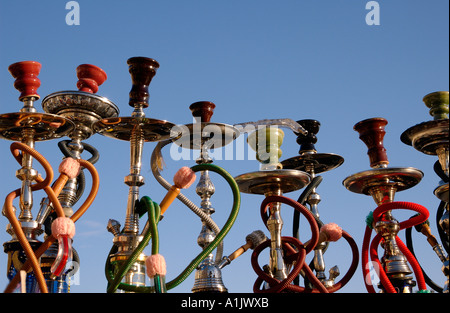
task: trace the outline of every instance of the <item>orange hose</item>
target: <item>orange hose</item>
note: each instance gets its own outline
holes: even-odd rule
[[[92,184],[91,191],[85,201],[82,205],[70,218],[75,222],[81,217],[93,202],[98,192],[99,186],[99,177],[98,173],[95,168],[91,163],[87,161],[82,159],[78,159],[80,165],[86,168],[90,173],[92,177]],[[57,239],[51,235],[46,239],[34,253],[38,259]],[[19,282],[19,275],[15,275],[11,280],[4,292],[9,293],[13,292]],[[21,270],[28,271],[32,265],[31,261],[28,258],[22,266]]]
[[[46,293],[48,292],[47,286],[38,259],[35,254],[23,231],[20,223],[15,214],[12,203],[14,199],[20,195],[20,189],[17,189],[8,195],[5,200],[5,212],[16,235],[30,262],[32,267],[41,292]],[[34,149],[22,143],[15,142],[10,145],[11,151],[16,159],[21,163],[22,157],[18,150],[22,150],[31,155],[38,161],[39,161],[44,168],[47,175],[45,179],[41,179],[35,184],[31,186],[32,191],[48,187],[53,177],[53,170],[47,160]]]

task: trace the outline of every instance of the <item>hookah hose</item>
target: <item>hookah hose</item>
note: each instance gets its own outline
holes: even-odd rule
[[[280,202],[289,205],[304,215],[310,224],[312,236],[306,246],[296,238],[292,237],[281,237],[283,246],[288,251],[286,259],[291,263],[295,260],[295,265],[286,279],[280,281],[268,275],[259,267],[257,258],[262,251],[271,244],[269,239],[255,248],[251,258],[252,265],[258,277],[254,285],[254,292],[280,292],[284,290],[298,292],[321,292],[323,293],[334,292],[340,289],[350,280],[357,268],[359,252],[356,244],[353,239],[347,232],[343,231],[342,236],[347,240],[351,247],[353,252],[353,259],[350,268],[341,280],[332,287],[326,288],[314,274],[308,265],[304,263],[306,255],[312,251],[317,244],[319,237],[319,228],[313,215],[308,209],[298,202],[283,196],[270,196],[265,198],[261,205],[261,215],[265,225],[268,218],[266,212],[269,204],[275,202]],[[317,289],[306,288],[290,284],[299,274],[302,270]],[[263,281],[268,282],[272,287],[264,290],[258,289]],[[296,248],[295,250],[292,245]]]
[[[412,236],[412,227],[405,229],[405,231],[406,243],[408,248],[414,257],[417,259],[414,249],[413,245]],[[427,274],[421,266],[421,269],[425,280],[428,286],[429,286],[434,290],[439,293],[443,293],[443,288],[441,287],[432,280]]]
[[[151,200],[148,196],[145,196],[140,199],[139,206],[145,207],[148,214],[149,228],[144,232],[142,240],[130,256],[119,269],[115,277],[114,278],[110,269],[111,265],[108,257],[105,269],[105,271],[108,282],[107,293],[114,293],[118,289],[127,288],[124,286],[131,286],[120,282],[125,275],[130,269],[136,260],[148,244],[151,238],[153,237],[152,242],[152,254],[159,251],[159,238],[157,230],[157,221],[159,221],[161,216],[160,206]],[[116,252],[117,248],[115,244],[109,253],[112,254]]]
[[[170,190],[172,186],[168,181],[163,178],[160,172],[163,166],[164,161],[161,153],[161,149],[172,142],[172,140],[159,141],[152,153],[150,164],[152,172],[155,178],[166,190]],[[217,234],[221,231],[212,218],[190,200],[186,196],[180,192],[176,197],[184,204],[203,221]],[[222,260],[223,252],[223,240],[217,247],[215,264],[219,264]]]
[[[77,202],[81,197],[84,191],[86,180],[85,182],[85,178],[84,171],[80,171],[80,172],[77,178],[77,188],[75,197],[73,201],[72,205]],[[94,147],[84,142],[79,142],[83,149],[91,153],[92,157],[86,160],[94,165],[98,161],[100,156],[98,150]],[[65,157],[70,157],[75,159],[79,159],[67,145],[72,142],[69,140],[63,140],[58,143],[58,147]]]
[[[367,224],[363,242],[362,255],[362,265],[363,275],[368,292],[375,293],[375,291],[370,281],[370,274],[368,271],[368,256],[369,250],[372,261],[378,265],[380,280],[387,292],[392,293],[396,293],[396,290],[388,278],[379,261],[377,253],[377,248],[382,238],[380,234],[377,234],[370,245],[370,239],[372,228],[372,218],[367,218],[366,220]],[[373,223],[377,223],[385,212],[396,209],[406,209],[415,211],[421,214],[399,223],[400,230],[407,228],[409,228],[424,222],[428,219],[429,213],[427,209],[419,204],[408,202],[391,202],[380,205],[373,211]],[[424,277],[419,264],[413,255],[397,235],[396,240],[399,248],[410,263],[416,276],[420,291],[426,290],[426,285]]]
[[[8,195],[5,202],[5,210],[8,217],[21,245],[25,251],[27,258],[20,271],[28,271],[31,267],[35,273],[41,292],[46,292],[47,288],[38,260],[41,255],[57,240],[53,235],[49,235],[45,241],[33,252],[30,245],[23,232],[13,210],[12,204],[12,200],[20,195],[20,189],[18,189]],[[59,201],[56,197],[60,190],[56,193],[49,185],[53,178],[53,171],[47,160],[35,150],[24,144],[16,142],[11,145],[11,150],[15,158],[21,163],[21,156],[17,150],[22,150],[31,155],[44,167],[47,175],[43,180],[39,175],[36,179],[37,183],[31,186],[32,190],[44,189],[49,197],[53,205],[58,217],[65,217],[64,212]],[[91,190],[85,201],[80,207],[70,218],[74,223],[83,215],[93,202],[97,194],[99,187],[99,176],[95,168],[90,162],[80,159],[76,160],[91,173],[92,179],[92,185]],[[11,280],[4,292],[7,293],[13,292],[20,280],[20,275],[15,275]],[[57,184],[61,189],[66,182],[62,181]]]
[[[235,221],[239,212],[240,204],[240,191],[233,177],[226,171],[220,167],[212,164],[200,164],[190,168],[195,172],[208,170],[215,172],[223,177],[229,185],[233,193],[233,203],[231,212],[224,226],[216,236],[214,240],[195,258],[191,262],[176,278],[166,283],[166,289],[172,289],[180,284],[194,271],[204,258],[208,255],[215,249],[228,233]],[[124,276],[127,271],[123,270],[128,266],[131,266],[134,262],[131,257],[130,257],[121,268],[120,273],[113,273],[108,257],[105,269],[106,277],[110,285],[108,287],[108,292],[113,292],[118,289],[135,292],[155,292],[155,287],[139,286],[135,286],[123,283],[120,283],[121,278],[119,279],[120,276]],[[133,255],[139,255],[145,247],[143,242],[145,239],[143,239],[140,245],[134,250]],[[151,231],[149,230],[144,236],[144,238],[148,235],[148,240],[151,236]],[[149,203],[148,199],[144,198],[143,204],[148,205]],[[110,251],[114,251],[114,246]]]

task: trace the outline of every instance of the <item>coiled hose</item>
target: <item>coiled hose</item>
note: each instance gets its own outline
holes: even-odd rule
[[[20,188],[9,194],[5,201],[5,211],[19,241],[27,256],[27,259],[20,270],[27,271],[32,268],[35,273],[41,292],[47,292],[48,290],[38,260],[43,253],[52,245],[56,238],[50,235],[34,252],[26,238],[14,212],[12,204],[13,199],[20,196]],[[53,205],[57,215],[63,217],[64,213],[60,203],[57,198],[57,193],[49,186],[53,178],[53,171],[47,160],[38,152],[34,149],[22,143],[15,142],[9,147],[16,160],[21,164],[22,156],[19,151],[23,151],[31,155],[43,166],[47,175],[44,180],[39,176],[35,179],[37,183],[31,186],[32,191],[44,189]],[[75,222],[85,213],[94,200],[97,194],[99,186],[99,176],[94,166],[90,163],[84,160],[78,160],[81,166],[85,167],[90,173],[92,177],[92,185],[91,190],[85,201],[76,212],[72,215],[71,219]],[[6,288],[4,292],[9,293],[14,291],[20,279],[19,275],[15,275]],[[65,184],[56,184],[60,186]]]
[[[224,226],[219,232],[211,243],[195,258],[191,262],[177,277],[166,284],[166,288],[169,290],[174,288],[183,282],[198,266],[219,244],[229,232],[235,221],[239,212],[240,204],[240,192],[237,184],[232,176],[226,171],[220,167],[212,164],[199,164],[190,168],[195,172],[208,170],[215,172],[223,177],[229,185],[233,194],[233,203],[231,212]],[[121,279],[117,278],[121,276],[123,277],[127,271],[122,271],[122,269],[126,269],[127,266],[131,266],[134,262],[130,257],[121,268],[118,274],[114,273],[108,256],[105,268],[106,277],[109,283],[108,292],[112,292],[118,289],[134,292],[154,292],[156,288],[148,286],[135,286],[123,283],[119,283]],[[135,250],[133,254],[139,255],[145,247],[143,241],[151,238],[150,226],[149,230],[144,234],[144,238],[139,246]],[[144,197],[144,203],[148,201]],[[112,253],[115,249],[114,247],[111,250]]]
[[[314,274],[310,268],[305,262],[306,254],[312,251],[317,244],[319,236],[319,229],[315,219],[311,212],[305,207],[296,201],[283,196],[270,196],[265,198],[261,205],[261,215],[265,225],[269,217],[267,214],[267,208],[270,203],[279,202],[289,205],[305,216],[310,225],[312,236],[306,247],[299,239],[292,237],[281,237],[283,247],[285,251],[285,259],[286,263],[296,263],[286,279],[282,281],[277,280],[266,273],[259,267],[258,261],[258,257],[262,250],[270,246],[270,240],[267,240],[255,248],[251,258],[252,266],[258,276],[253,287],[254,292],[281,292],[281,291],[325,293],[337,291],[344,286],[351,278],[355,272],[358,265],[358,259],[359,253],[358,248],[354,240],[347,232],[343,231],[342,235],[351,246],[353,254],[352,264],[344,277],[332,287],[326,288]],[[299,274],[303,269],[308,279],[317,289],[306,288],[291,284],[291,283]],[[264,281],[268,282],[271,287],[267,289],[261,289],[260,286]]]
[[[371,231],[372,232],[371,224],[379,221],[384,213],[396,209],[405,209],[418,212],[419,214],[409,219],[399,223],[400,230],[407,228],[409,228],[424,222],[428,219],[429,213],[427,209],[419,204],[408,202],[390,202],[378,206],[373,212],[373,219],[369,217],[363,241],[362,256],[362,267],[365,286],[369,293],[376,293],[371,282],[368,264],[369,260],[369,250],[372,261],[378,265],[380,280],[387,293],[396,293],[397,291],[390,281],[380,263],[377,253],[377,247],[382,239],[381,235],[377,234],[370,244]],[[399,248],[413,268],[420,291],[426,290],[426,283],[419,264],[413,255],[397,235],[396,240]]]

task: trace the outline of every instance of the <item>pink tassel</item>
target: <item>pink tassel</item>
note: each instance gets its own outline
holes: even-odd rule
[[[75,233],[75,225],[73,221],[69,218],[65,217],[58,217],[53,221],[51,226],[52,234],[56,239],[60,236],[66,236],[72,239],[74,237]]]
[[[65,158],[61,163],[59,167],[59,172],[66,175],[71,179],[75,178],[79,175],[80,171],[80,164],[76,159],[70,158]]]
[[[331,223],[324,225],[321,227],[320,232],[322,232],[326,233],[328,238],[327,241],[335,241],[339,240],[342,236],[342,228],[336,224],[334,223]]]
[[[145,263],[146,263],[146,267],[147,275],[151,278],[155,277],[155,275],[165,276],[167,271],[166,270],[166,263],[164,257],[160,254],[154,254],[156,255],[151,255],[147,257]]]
[[[179,188],[184,189],[188,188],[195,182],[196,178],[195,172],[190,168],[186,166],[181,168],[180,168],[174,176],[174,182],[175,186]]]

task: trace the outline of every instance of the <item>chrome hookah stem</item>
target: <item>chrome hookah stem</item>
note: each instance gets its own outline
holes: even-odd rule
[[[137,201],[139,201],[139,187],[144,185],[144,177],[140,175],[142,163],[142,155],[144,140],[142,131],[137,124],[137,127],[132,132],[130,142],[130,174],[126,176],[124,181],[129,187],[128,199],[127,203],[126,218],[124,228],[124,233],[138,234],[139,230],[139,219],[135,211]]]
[[[269,265],[274,278],[281,280],[285,279],[287,276],[287,269],[283,259],[283,255],[281,235],[282,229],[284,224],[282,219],[280,210],[281,208],[281,203],[272,203],[270,209],[270,213],[269,217],[267,221],[267,226],[269,230],[271,242],[270,247],[270,263]],[[265,196],[281,195],[281,190],[268,192]]]

